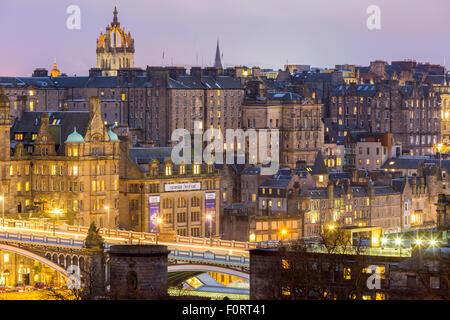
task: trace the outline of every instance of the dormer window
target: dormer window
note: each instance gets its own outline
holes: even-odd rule
[[[165,175],[168,176],[172,175],[172,166],[169,164],[165,166]]]
[[[16,133],[15,136],[15,140],[20,141],[24,140],[23,139],[23,134],[19,133]]]
[[[200,174],[200,164],[194,164],[193,167],[193,174]]]
[[[186,174],[186,166],[183,164],[181,164],[179,168],[179,171],[180,175]]]

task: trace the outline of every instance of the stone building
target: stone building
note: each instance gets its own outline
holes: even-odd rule
[[[126,33],[125,27],[121,28],[120,23],[117,16],[118,12],[116,6],[113,13],[114,15],[112,23],[106,27],[105,34],[102,31],[97,41],[97,68],[101,69],[103,76],[116,76],[119,69],[124,68],[134,68],[134,55],[135,51],[134,44],[134,40],[131,36],[130,32]]]
[[[403,149],[414,155],[421,155],[430,154],[434,145],[440,141],[441,129],[440,125],[441,115],[440,98],[430,86],[416,81],[400,86],[397,80],[388,80],[374,84],[359,84],[341,85],[335,88],[331,95],[329,123],[345,126],[344,137],[352,130],[366,131],[372,133],[392,133],[396,141],[402,144]]]
[[[315,103],[296,94],[290,93],[278,93],[265,95],[258,86],[254,92],[247,93],[246,99],[242,107],[243,111],[243,125],[245,129],[252,129],[279,130],[279,159],[281,167],[286,167],[295,168],[298,161],[311,165],[314,163],[315,158],[317,151],[323,149],[324,137],[322,118],[322,105]]]
[[[1,134],[3,151],[0,157],[1,163],[2,192],[5,196],[5,213],[10,217],[44,217],[59,220],[64,220],[77,225],[88,225],[94,220],[99,227],[118,227],[119,163],[119,140],[116,134],[105,126],[102,118],[99,98],[90,98],[90,112],[26,112],[11,126],[10,120],[4,117]],[[10,106],[4,95],[2,101],[3,115],[7,115]]]
[[[209,236],[211,231],[214,236],[219,233],[220,223],[219,215],[221,211],[220,192],[220,173],[213,165],[199,164],[174,164],[171,158],[172,148],[167,147],[163,148],[128,148],[125,142],[122,148],[122,155],[120,163],[120,221],[122,226],[128,229],[144,232],[175,232],[179,235],[184,236],[204,237]],[[158,218],[162,219],[161,223],[157,223]],[[208,221],[208,215],[212,217]]]

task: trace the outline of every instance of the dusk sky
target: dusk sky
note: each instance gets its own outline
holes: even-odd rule
[[[444,64],[444,58],[450,63],[450,55],[446,56],[450,48],[450,21],[447,14],[450,9],[450,0],[229,0],[167,0],[161,1],[125,0],[118,1],[98,0],[0,0],[0,25],[2,32],[2,44],[0,52],[0,75],[29,76],[35,68],[42,67],[49,69],[55,57],[61,71],[70,75],[87,75],[89,68],[96,66],[96,40],[99,34],[112,20],[114,4],[118,6],[120,26],[125,26],[135,39],[135,66],[144,68],[148,65],[162,65],[162,52],[165,51],[165,65],[191,66],[198,65],[209,66],[213,64],[217,38],[222,49],[224,66],[245,65],[250,67],[256,65],[269,68],[281,68],[288,60],[290,64],[309,64],[313,66],[328,67],[345,63],[368,65],[371,60],[380,59],[390,61],[412,58],[418,61]],[[66,27],[67,7],[74,4],[81,8],[81,30],[70,30]],[[381,30],[370,30],[366,27],[367,7],[374,4],[381,8]]]

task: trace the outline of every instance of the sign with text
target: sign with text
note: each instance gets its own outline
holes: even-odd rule
[[[197,183],[190,183],[170,184],[165,184],[165,192],[185,191],[196,190],[200,190],[201,188],[201,183],[199,182]]]

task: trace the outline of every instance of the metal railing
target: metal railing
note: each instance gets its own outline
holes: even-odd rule
[[[84,240],[70,239],[43,235],[27,234],[17,233],[4,231],[0,231],[0,239],[16,242],[23,242],[38,243],[56,245],[63,246],[67,246],[84,247]]]
[[[245,266],[249,266],[250,258],[248,257],[229,254],[219,254],[208,251],[206,252],[200,252],[189,250],[190,251],[184,250],[180,250],[176,249],[171,251],[168,257],[185,259],[192,260],[202,260],[203,263],[205,260],[213,262],[220,262],[237,264]]]
[[[89,228],[83,226],[63,225],[57,224],[55,225],[51,222],[17,220],[5,219],[5,225],[9,228],[20,228],[32,230],[49,231],[53,231],[61,233],[75,233],[85,237]],[[122,238],[125,240],[143,240],[155,242],[157,237],[157,233],[153,233],[139,232],[115,229],[100,228],[99,232],[101,236],[113,238]],[[212,247],[227,249],[240,249],[244,250],[257,248],[257,243],[243,242],[230,240],[212,239]],[[207,238],[180,236],[175,236],[174,241],[164,241],[167,242],[172,242],[180,244],[186,244],[194,246],[198,245],[205,246],[211,246],[211,239]],[[0,217],[0,226],[3,226],[3,222]]]

